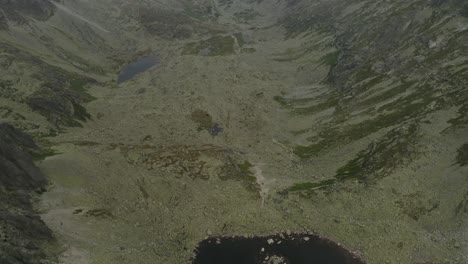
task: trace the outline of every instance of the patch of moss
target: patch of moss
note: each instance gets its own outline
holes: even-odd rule
[[[284,108],[291,109],[291,114],[304,115],[309,115],[314,114],[333,107],[337,107],[339,103],[339,100],[336,92],[327,94],[318,97],[310,98],[288,99],[283,96],[276,95],[272,98],[277,102]],[[322,102],[311,105],[311,103],[315,102],[320,101]]]
[[[468,143],[463,145],[458,149],[457,153],[456,162],[461,166],[467,166],[468,164]]]
[[[8,118],[13,112],[13,111],[10,107],[0,106],[0,117],[3,118]]]
[[[321,103],[311,106],[303,108],[294,108],[293,113],[301,115],[308,115],[316,113],[333,107],[338,106],[337,105],[339,101],[336,97],[332,97]]]
[[[328,180],[323,180],[319,182],[311,182],[299,183],[292,186],[286,189],[285,192],[295,192],[297,191],[312,190],[327,187],[334,185],[337,181],[336,179],[326,179]]]
[[[364,150],[358,153],[356,157],[345,165],[337,170],[336,178],[340,180],[355,178],[368,181],[372,179],[382,177],[388,174],[395,168],[407,160],[411,159],[415,154],[414,146],[417,139],[417,125],[413,124],[407,127],[403,127],[392,130],[376,143],[372,143]]]
[[[238,168],[239,168],[241,174],[246,175],[253,175],[251,171],[251,168],[254,166],[247,160],[240,164],[238,164]]]
[[[111,211],[107,209],[90,209],[92,210],[88,210],[85,214],[86,217],[90,217],[107,218],[112,218],[114,217]]]
[[[218,1],[220,6],[224,6],[229,7],[233,4],[233,0],[220,0]]]
[[[11,88],[13,86],[13,82],[10,80],[0,80],[0,87],[2,90]]]
[[[311,52],[307,49],[298,49],[288,48],[286,51],[281,53],[275,54],[275,55],[279,57],[274,58],[275,61],[282,62],[289,62],[297,60],[304,57],[307,54],[305,53]]]
[[[367,66],[362,68],[354,74],[354,79],[355,77],[356,82],[362,81],[373,77],[377,75],[372,69],[373,68],[369,65]]]
[[[77,146],[95,146],[100,145],[100,143],[92,141],[70,141],[72,142],[68,142]]]
[[[90,82],[88,79],[79,77],[80,76],[73,76],[69,81],[70,89],[71,89],[76,92],[77,92],[82,95],[84,101],[89,102],[95,100],[96,98],[90,94],[88,92],[86,87]]]
[[[218,35],[205,40],[198,42],[194,42],[186,44],[182,51],[182,55],[198,55],[202,54],[208,56],[224,56],[234,54],[234,45],[235,41],[233,37],[229,36]]]
[[[235,33],[233,36],[236,38],[238,43],[239,47],[243,47],[246,43],[245,44],[244,38],[242,34],[243,33]]]
[[[88,82],[84,79],[83,79],[76,77],[74,78],[73,78],[69,81],[70,85],[70,88],[75,91],[85,93],[86,91],[85,86],[86,86]]]
[[[94,79],[66,70],[62,68],[44,63],[44,67],[42,75],[45,77],[46,82],[42,85],[56,88],[60,87],[67,87],[72,91],[77,93],[82,101],[89,102],[95,99],[93,96],[88,93],[87,89],[87,85],[98,82]]]
[[[222,172],[219,177],[223,180],[235,180],[243,182],[245,188],[255,194],[255,196],[259,196],[259,187],[257,183],[257,180],[254,174],[251,170],[253,166],[250,162],[246,160],[240,163],[235,161],[232,157],[228,157],[228,161],[222,168]]]
[[[321,63],[329,66],[332,68],[336,66],[338,62],[339,54],[340,56],[340,51],[336,51],[327,54],[321,57],[320,61]]]
[[[94,65],[87,61],[81,57],[71,52],[69,52],[63,49],[60,49],[60,53],[63,53],[64,55],[60,56],[64,59],[70,61],[75,61],[74,66],[85,72],[95,74],[101,74],[101,75],[105,74],[105,73],[104,69],[96,65]]]
[[[283,107],[287,108],[291,107],[291,105],[290,101],[285,98],[282,96],[274,96],[273,99],[277,102]]]
[[[409,88],[415,84],[415,81],[405,81],[400,85],[394,88],[388,90],[375,96],[361,101],[360,104],[363,105],[371,105],[369,106],[375,105],[379,103],[393,98],[403,93],[409,89]]]
[[[201,110],[198,109],[193,112],[192,111],[191,117],[192,121],[196,122],[198,125],[198,129],[199,131],[206,130],[210,130],[213,126],[214,125],[213,120],[211,116],[208,112]]]
[[[242,53],[247,54],[255,53],[256,51],[256,49],[254,48],[243,48],[241,51]]]
[[[403,199],[396,201],[395,203],[402,211],[406,215],[416,221],[419,220],[422,216],[426,215],[431,212],[435,209],[439,207],[440,203],[439,201],[431,199],[426,199],[419,193],[412,193],[414,194],[405,195]]]
[[[361,83],[357,86],[354,89],[355,92],[361,93],[366,91],[380,83],[385,80],[386,76],[384,75],[376,75],[368,78],[368,80]]]
[[[462,199],[455,209],[455,214],[457,214],[457,215],[461,213],[468,213],[468,192],[466,192],[463,197]]]
[[[42,161],[49,157],[57,155],[62,153],[60,153],[55,151],[56,150],[50,149],[44,149],[40,152],[34,152],[30,153],[34,161]]]
[[[303,159],[305,159],[310,158],[319,154],[322,150],[326,149],[329,145],[329,141],[327,140],[322,140],[317,143],[311,145],[305,146],[295,146],[293,150],[293,153]]]
[[[468,104],[463,104],[459,109],[456,117],[448,121],[451,125],[457,127],[461,126],[468,125]]]
[[[87,112],[86,108],[81,105],[76,103],[72,103],[74,111],[73,116],[77,119],[84,122],[92,118],[90,114]]]
[[[460,12],[460,13],[463,17],[467,17],[468,19],[468,4],[465,4],[462,8]]]
[[[415,92],[405,97],[383,106],[377,111],[382,112],[389,112],[387,113],[378,115],[372,119],[364,121],[360,123],[344,127],[334,128],[328,128],[320,133],[320,139],[315,143],[308,146],[296,146],[294,150],[295,154],[302,158],[309,158],[317,155],[322,151],[330,147],[335,146],[341,143],[353,141],[361,139],[382,129],[392,126],[400,124],[405,121],[423,116],[429,112],[434,111],[441,106],[437,105],[430,109],[425,108],[437,99],[432,97],[433,91],[430,86],[423,85]]]

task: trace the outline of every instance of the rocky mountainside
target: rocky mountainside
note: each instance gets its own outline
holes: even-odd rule
[[[405,123],[418,122],[434,111],[452,108],[466,109],[466,60],[466,25],[462,16],[463,6],[460,1],[431,1],[418,1],[410,3],[396,1],[391,3],[375,4],[361,1],[350,6],[348,2],[340,8],[340,1],[323,6],[319,14],[314,14],[318,9],[312,7],[310,12],[302,4],[292,7],[301,9],[302,16],[289,16],[284,23],[290,34],[299,34],[310,30],[311,21],[319,20],[322,24],[317,26],[319,30],[325,29],[333,32],[333,44],[336,50],[323,58],[332,65],[325,81],[334,89],[332,94],[323,97],[323,103],[309,107],[294,107],[294,111],[311,114],[332,106],[337,108],[333,115],[334,123],[330,129],[344,130],[345,136],[355,131],[353,140],[363,138],[380,130]],[[305,157],[314,155],[315,150],[323,150],[324,145],[328,146],[334,138],[322,137],[310,146],[297,148],[296,153]],[[341,19],[320,18],[326,13],[336,12],[341,9],[341,13],[335,15]],[[345,123],[354,121],[361,124],[346,129]],[[335,137],[346,139],[346,137],[340,137],[338,132]],[[290,103],[294,105],[294,99]]]
[[[24,24],[32,21],[30,19],[34,19],[42,21],[46,20],[51,17],[54,13],[55,7],[50,1],[46,0],[33,1],[27,0],[20,0],[16,1],[6,0],[2,0],[0,3],[2,14],[0,14],[0,28],[4,30],[8,29],[10,23],[19,24]]]
[[[39,260],[46,258],[47,255],[42,248],[45,242],[53,244],[54,239],[51,231],[40,218],[34,209],[31,201],[33,193],[40,193],[44,191],[47,183],[46,179],[33,162],[33,157],[40,157],[44,152],[35,144],[32,138],[8,124],[0,124],[0,195],[1,199],[0,208],[0,259],[1,263],[39,263]]]
[[[310,0],[149,0],[133,2],[118,0],[80,1],[0,0],[0,183],[0,263],[189,263],[196,245],[206,237],[269,236],[287,231],[296,233],[313,231],[338,243],[368,263],[466,263],[468,259],[468,188],[467,184],[468,166],[468,4],[461,0],[430,1]]]

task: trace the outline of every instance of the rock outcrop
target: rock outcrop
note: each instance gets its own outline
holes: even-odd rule
[[[8,23],[25,24],[31,19],[42,21],[46,20],[54,14],[55,10],[55,6],[48,0],[0,0],[0,30],[8,29]]]
[[[44,263],[43,260],[47,258],[47,255],[41,248],[44,242],[52,242],[53,238],[51,230],[44,224],[34,209],[31,202],[33,194],[42,192],[47,182],[46,179],[36,166],[34,165],[32,155],[41,155],[42,151],[34,142],[31,137],[8,124],[0,124],[0,263]]]

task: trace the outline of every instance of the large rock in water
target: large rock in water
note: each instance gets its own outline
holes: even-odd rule
[[[31,195],[33,191],[38,192],[42,191],[48,181],[34,164],[30,153],[41,153],[40,149],[34,142],[31,137],[8,124],[0,124],[0,263],[42,263],[47,257],[40,247],[45,241],[53,241],[52,233],[42,221],[33,208],[31,201]]]

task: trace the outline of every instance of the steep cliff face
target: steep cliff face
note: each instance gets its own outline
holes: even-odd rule
[[[46,182],[45,178],[34,165],[32,161],[32,157],[27,153],[33,153],[40,154],[41,151],[31,138],[22,132],[7,124],[0,124],[2,152],[2,175],[1,180],[2,186],[11,189],[16,189],[33,190],[43,188]]]
[[[64,40],[64,32],[58,34],[48,26],[41,28],[41,23],[46,23],[54,14],[57,8],[50,1],[36,0],[17,1],[1,0],[0,5],[0,70],[2,74],[0,78],[0,263],[55,263],[57,259],[44,249],[55,248],[55,239],[51,231],[41,219],[36,204],[39,195],[48,188],[48,181],[35,164],[50,154],[51,150],[44,150],[36,144],[34,140],[45,142],[40,138],[44,135],[52,136],[65,127],[80,126],[91,117],[82,105],[93,98],[87,93],[85,87],[97,81],[76,70],[85,67],[76,62],[76,69],[60,63],[43,54],[49,52],[66,61],[70,62],[64,54],[72,54],[52,42]],[[24,132],[25,130],[34,135],[35,139]],[[49,34],[57,38],[45,37]]]
[[[34,195],[44,191],[47,183],[46,179],[36,166],[34,165],[32,155],[39,156],[43,154],[42,150],[35,144],[31,137],[16,129],[10,125],[2,123],[0,126],[0,263],[39,263],[48,257],[42,249],[45,243],[53,242],[53,236],[51,231],[40,218],[33,206],[31,200]]]

